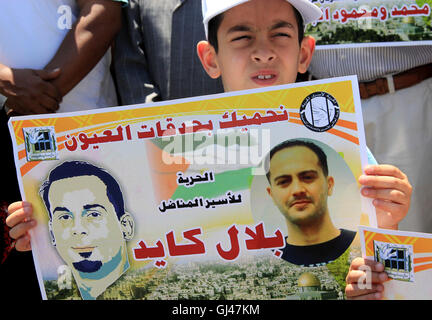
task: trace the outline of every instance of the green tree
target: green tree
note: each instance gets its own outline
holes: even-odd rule
[[[343,292],[345,291],[346,283],[346,276],[349,270],[350,263],[349,258],[349,256],[350,250],[346,250],[339,258],[332,262],[327,264],[326,266],[330,272],[334,277],[339,286]]]

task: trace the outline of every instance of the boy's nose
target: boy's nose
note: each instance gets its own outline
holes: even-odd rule
[[[259,44],[252,53],[252,59],[254,62],[261,63],[267,63],[273,61],[276,57],[276,55],[272,49],[270,48],[265,44]]]
[[[256,52],[253,56],[253,60],[258,63],[267,63],[272,61],[276,57],[270,52]]]

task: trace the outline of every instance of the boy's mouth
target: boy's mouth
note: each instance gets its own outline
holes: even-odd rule
[[[260,73],[253,74],[251,78],[253,80],[252,81],[261,86],[267,86],[271,85],[275,83],[277,79],[277,74],[273,72],[258,72]]]
[[[268,80],[274,77],[274,75],[260,75],[256,77],[260,80]]]

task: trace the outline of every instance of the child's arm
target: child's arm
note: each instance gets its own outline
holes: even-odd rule
[[[396,167],[391,165],[370,165],[365,168],[365,175],[360,176],[359,181],[364,187],[361,192],[366,197],[374,199],[373,204],[376,209],[378,228],[397,230],[399,222],[403,220],[409,210],[412,188],[406,175]],[[384,288],[382,283],[387,280],[387,275],[382,264],[361,258],[355,258],[352,263],[346,279],[347,284],[345,292],[348,299],[381,299]],[[362,283],[365,278],[368,283]]]
[[[23,201],[11,203],[8,208],[8,216],[6,220],[7,226],[11,228],[9,232],[10,237],[16,240],[15,247],[17,251],[27,251],[31,250],[30,236],[28,232],[30,229],[36,226],[36,220],[33,219],[33,209],[31,203]]]

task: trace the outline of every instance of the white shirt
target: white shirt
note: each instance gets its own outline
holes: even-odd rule
[[[0,63],[12,68],[20,68],[43,69],[54,56],[67,33],[79,14],[79,9],[75,0],[0,0]],[[67,112],[118,105],[113,81],[109,69],[111,61],[110,50],[105,55],[88,75],[64,97],[58,112]]]
[[[422,46],[405,46],[383,47],[364,47],[315,50],[309,70],[312,75],[317,79],[351,75],[357,75],[360,81],[368,81],[399,73],[413,68],[419,66],[432,63],[432,45],[424,45]]]

